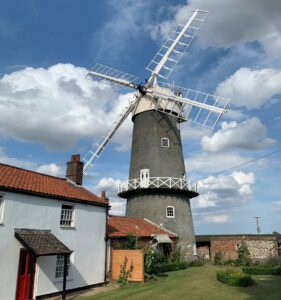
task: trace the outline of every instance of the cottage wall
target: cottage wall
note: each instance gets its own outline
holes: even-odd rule
[[[74,251],[70,258],[73,263],[71,270],[71,275],[67,283],[67,289],[71,289],[103,282],[104,281],[105,261],[106,208],[92,205],[82,204],[14,193],[5,192],[4,197],[4,215],[3,224],[0,225],[0,264],[3,275],[0,281],[0,299],[11,300],[15,300],[19,257],[21,245],[14,236],[14,228],[41,229],[50,229],[54,235],[58,238],[69,248]],[[62,290],[62,280],[58,281],[55,278],[56,256],[39,257],[36,269],[34,295],[36,296],[56,292]],[[75,206],[75,228],[64,228],[60,227],[60,216],[62,203]]]

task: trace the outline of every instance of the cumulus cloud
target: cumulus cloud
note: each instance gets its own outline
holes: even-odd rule
[[[20,159],[13,157],[8,156],[5,152],[4,148],[0,146],[0,163],[2,163],[21,168],[35,171],[40,173],[54,176],[59,177],[64,177],[65,173],[63,168],[55,163],[45,164],[39,165],[41,164],[36,163],[26,159]]]
[[[253,117],[253,118],[247,120],[240,123],[234,121],[228,123],[224,121],[221,125],[221,129],[215,133],[210,137],[204,136],[201,141],[201,145],[204,151],[213,152],[218,152],[231,149],[256,150],[263,149],[272,146],[277,142],[273,139],[267,137],[267,129],[261,122],[258,118]]]
[[[61,166],[56,165],[58,164],[52,163],[50,164],[44,164],[40,166],[36,169],[36,171],[41,173],[50,175],[58,177],[63,177],[64,175],[64,173]]]
[[[81,139],[86,139],[96,141],[108,130],[118,115],[128,104],[129,99],[133,94],[120,95],[109,85],[89,80],[85,78],[87,71],[86,69],[69,64],[57,64],[46,69],[40,68],[36,69],[32,68],[28,68],[6,75],[0,79],[0,136],[7,136],[18,140],[42,144],[49,148],[56,149],[67,149]],[[127,120],[123,127],[120,128],[121,132],[115,137],[114,141],[120,144],[123,150],[129,147],[128,136],[131,126],[130,120]]]
[[[211,223],[224,224],[229,222],[230,220],[230,216],[225,214],[221,215],[214,215],[206,216],[205,221],[207,223]]]
[[[274,69],[270,68],[257,70],[246,68],[241,68],[232,75],[224,81],[219,84],[216,90],[216,93],[225,97],[229,97],[231,100],[231,105],[241,107],[245,107],[249,109],[255,109],[259,108],[270,101],[271,98],[276,95],[281,93],[281,69]]]
[[[199,154],[190,156],[189,158],[185,159],[185,162],[187,173],[213,173],[221,171],[243,163],[249,158],[243,157],[237,154],[225,153],[201,153]]]
[[[249,173],[239,172],[234,172],[230,175],[226,176],[227,175],[211,176],[198,182],[198,190],[200,195],[192,200],[192,205],[195,210],[203,211],[204,212],[208,211],[208,212],[212,211],[216,213],[240,206],[247,201],[252,193],[251,187],[255,182],[255,178],[254,173],[250,172]]]
[[[117,215],[123,215],[125,214],[126,206],[126,200],[121,198],[117,197],[118,188],[121,182],[121,180],[112,178],[113,177],[104,177],[99,180],[99,181],[95,189],[96,190],[100,192],[104,190],[105,190],[109,199],[111,207],[110,214]]]
[[[216,0],[211,1],[205,0],[189,0],[187,5],[175,7],[171,7],[172,15],[170,19],[153,26],[151,32],[152,38],[156,38],[160,35],[165,37],[175,26],[181,22],[183,18],[191,8],[197,8],[211,11],[207,21],[207,25],[203,26],[200,33],[200,38],[201,42],[208,46],[223,47],[231,47],[243,43],[252,42],[256,41],[271,55],[275,55],[280,57],[281,29],[280,15],[281,5],[281,1],[271,0],[266,1],[260,0],[253,2],[249,0],[238,0],[234,1]]]

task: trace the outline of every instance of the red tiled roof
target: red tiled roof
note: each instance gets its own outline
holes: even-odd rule
[[[8,165],[2,164],[0,162],[0,189],[8,190],[18,192],[29,193],[35,195],[46,197],[61,199],[72,200],[95,204],[103,205],[108,206],[108,202],[107,199],[101,198],[84,188],[79,186],[75,186],[69,182],[64,178],[60,178],[43,174],[28,170],[23,169]]]
[[[177,236],[164,229],[162,229],[152,223],[146,219],[142,217],[136,217],[114,216],[110,216],[107,221],[107,233],[108,237],[124,237],[131,234],[142,237],[150,237],[155,234],[168,234],[170,238],[174,238]]]

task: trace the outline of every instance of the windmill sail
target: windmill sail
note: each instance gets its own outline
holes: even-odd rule
[[[136,84],[135,83],[137,79],[137,77],[128,73],[123,72],[113,68],[99,64],[96,64],[89,72],[87,76],[88,77],[92,79],[101,80],[106,80],[106,81],[120,85],[131,88],[135,88]]]
[[[103,137],[101,141],[97,144],[95,149],[91,149],[83,159],[85,163],[83,171],[87,175],[87,171],[99,157],[118,129],[121,126],[135,106],[137,99],[135,99],[135,100],[131,102],[129,106],[125,108],[123,112],[117,118],[108,132],[105,137]]]
[[[223,113],[225,113],[229,100],[225,98],[185,88],[180,87],[166,83],[159,83],[163,87],[169,87],[175,94],[175,96],[167,95],[166,93],[160,92],[156,90],[152,92],[154,98],[157,102],[156,109],[175,116],[182,120],[188,120],[199,125],[213,129]],[[181,109],[179,114],[175,115],[173,111],[167,111],[165,107],[171,107],[172,102],[174,107],[175,104],[180,105]],[[180,95],[182,96],[176,96],[176,94]]]
[[[183,24],[179,24],[177,28],[170,35],[166,41],[150,62],[146,69],[152,72],[152,74],[149,80],[150,84],[154,78],[158,76],[162,78],[167,79],[174,69],[182,57],[185,51],[189,46],[194,38],[197,32],[200,28],[205,20],[208,13],[208,11],[203,11],[198,9],[190,11],[189,15],[185,18]]]

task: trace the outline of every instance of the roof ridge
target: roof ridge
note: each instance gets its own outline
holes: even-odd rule
[[[6,166],[11,168],[20,170],[25,171],[32,173],[38,174],[39,175],[53,178],[62,180],[66,181],[66,178],[62,177],[58,177],[53,175],[45,174],[37,171],[26,169],[21,167],[13,166],[8,164],[0,163],[0,165]]]

